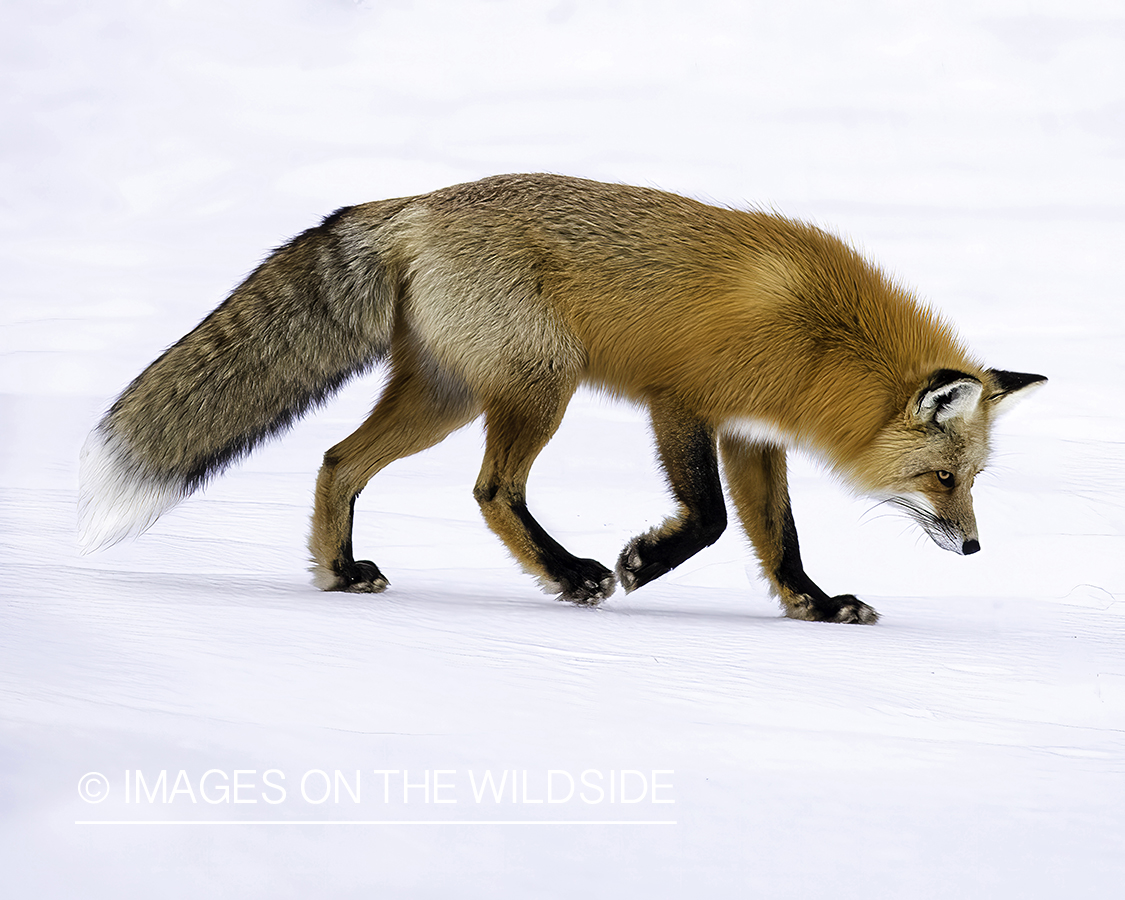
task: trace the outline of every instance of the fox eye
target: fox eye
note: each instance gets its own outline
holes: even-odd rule
[[[942,486],[951,489],[955,486],[955,478],[949,471],[939,470],[934,473]]]

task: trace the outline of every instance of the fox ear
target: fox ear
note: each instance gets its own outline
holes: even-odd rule
[[[1029,388],[1036,388],[1047,382],[1047,377],[1037,374],[1021,373],[991,369],[987,371],[993,385],[993,391],[987,397],[987,401],[992,405],[994,412],[1005,411],[1014,405],[1014,401],[1027,396],[1030,392]]]
[[[965,416],[977,407],[983,391],[983,384],[975,377],[955,370],[943,369],[935,372],[916,394],[913,406],[913,416],[919,423],[940,425],[952,419]]]

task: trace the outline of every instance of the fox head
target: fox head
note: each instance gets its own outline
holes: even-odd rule
[[[860,460],[856,474],[868,492],[907,512],[940,547],[964,555],[981,550],[971,495],[974,479],[987,464],[991,425],[995,416],[1032,387],[1046,382],[1045,376],[986,369],[979,376],[948,369],[937,370],[911,395],[904,410],[880,431]]]

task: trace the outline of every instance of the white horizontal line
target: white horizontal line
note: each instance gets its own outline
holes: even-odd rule
[[[496,825],[515,826],[591,826],[595,825],[630,826],[677,825],[676,820],[75,820],[74,825],[183,825],[206,826],[239,825],[291,826],[310,825],[393,826],[419,825],[460,826]]]

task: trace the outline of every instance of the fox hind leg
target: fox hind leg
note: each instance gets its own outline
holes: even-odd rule
[[[615,579],[611,571],[595,560],[575,557],[548,534],[528,510],[526,500],[526,482],[532,463],[558,427],[574,386],[539,372],[540,378],[529,375],[520,396],[497,398],[486,405],[486,451],[474,493],[486,522],[525,570],[539,579],[545,590],[578,605],[595,606],[614,591]]]
[[[830,596],[815,584],[804,571],[788,492],[785,449],[774,445],[752,442],[738,436],[724,434],[719,444],[730,492],[745,530],[755,548],[764,572],[782,603],[787,617],[815,621],[873,624],[879,617],[875,610],[852,595]]]
[[[618,577],[626,591],[632,591],[669,571],[717,540],[726,527],[727,519],[716,453],[716,440],[714,430],[671,398],[662,398],[651,403],[651,416],[659,457],[681,511],[657,528],[632,540],[622,551],[617,564]]]
[[[352,534],[355,500],[372,476],[394,460],[406,457],[439,443],[453,431],[471,421],[480,411],[464,386],[426,366],[410,348],[398,346],[392,354],[392,370],[388,384],[369,418],[351,435],[327,451],[317,480],[312,528],[309,545],[313,560],[314,583],[323,590],[378,593],[386,588],[389,581],[372,561],[353,559]]]

